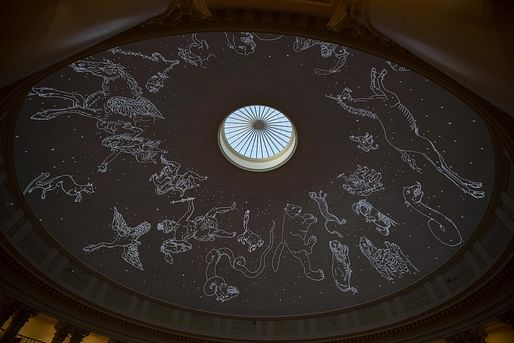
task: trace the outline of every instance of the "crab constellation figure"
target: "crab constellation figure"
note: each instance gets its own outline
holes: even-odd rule
[[[201,241],[212,241],[216,238],[234,238],[237,232],[228,232],[221,229],[220,230],[216,215],[226,213],[234,210],[236,206],[234,202],[230,207],[214,207],[205,214],[197,216],[193,219],[192,218],[194,211],[194,197],[180,200],[187,202],[188,207],[184,214],[176,221],[175,220],[165,219],[157,224],[157,230],[161,231],[167,234],[171,233],[172,237],[164,241],[161,245],[160,250],[164,255],[165,261],[171,264],[173,263],[173,254],[177,254],[189,251],[192,247],[190,239]]]
[[[160,160],[162,165],[164,165],[159,174],[155,173],[151,175],[150,180],[155,186],[155,193],[158,195],[163,195],[172,192],[178,192],[182,198],[186,191],[196,188],[200,186],[199,182],[207,180],[208,176],[202,176],[191,170],[187,170],[184,174],[179,174],[179,169],[181,168],[181,164],[177,162],[168,160],[161,154]]]
[[[342,233],[338,231],[342,225],[344,225],[347,221],[343,218],[338,218],[335,214],[330,213],[326,199],[327,194],[320,190],[319,193],[313,192],[309,192],[309,198],[315,201],[321,214],[325,220],[324,225],[327,232],[331,234],[334,234],[341,238],[343,237]]]
[[[374,136],[367,132],[363,135],[359,136],[350,135],[349,138],[352,141],[358,143],[357,147],[365,152],[369,152],[373,150],[377,150],[380,146],[374,142]]]
[[[384,242],[385,248],[377,248],[367,237],[361,237],[359,243],[359,248],[363,255],[368,259],[370,263],[380,275],[389,281],[394,281],[394,278],[400,278],[405,274],[414,274],[420,272],[397,244],[386,241]]]
[[[314,46],[319,46],[320,48],[321,57],[326,59],[332,57],[336,59],[335,65],[328,69],[316,68],[314,70],[315,75],[327,75],[335,73],[340,72],[346,63],[349,53],[345,47],[335,44],[307,38],[300,37],[296,37],[293,47],[294,51],[298,53],[311,48]]]
[[[336,286],[339,290],[345,293],[349,292],[353,294],[358,293],[357,289],[351,286],[351,278],[352,272],[351,265],[349,257],[349,250],[348,246],[336,240],[329,241],[329,248],[332,254],[332,265],[331,269],[333,278]]]
[[[350,113],[376,120],[380,125],[384,133],[384,138],[389,145],[400,153],[402,159],[414,170],[421,173],[421,168],[417,166],[415,157],[420,156],[430,163],[435,169],[465,193],[475,198],[484,198],[484,191],[479,190],[482,186],[482,182],[471,181],[460,176],[450,168],[442,155],[431,140],[421,134],[414,117],[406,106],[402,104],[397,94],[385,88],[383,81],[388,72],[384,69],[379,73],[372,67],[370,87],[373,94],[366,98],[352,98],[351,89],[345,88],[342,93],[336,96],[326,95],[326,97],[336,101],[338,105]],[[395,135],[402,135],[402,141],[409,142],[403,147],[397,146]]]
[[[404,187],[402,192],[406,206],[411,208],[428,219],[427,226],[435,238],[441,243],[447,246],[451,247],[460,245],[463,241],[460,231],[451,219],[439,211],[427,205],[423,202],[423,197],[424,193],[420,183],[416,181],[415,185]]]
[[[325,278],[323,269],[312,270],[310,258],[313,248],[317,241],[317,237],[313,235],[307,236],[310,226],[317,222],[317,218],[313,215],[309,213],[302,214],[302,206],[291,204],[287,204],[284,210],[282,223],[281,238],[280,243],[276,247],[273,255],[272,264],[272,268],[276,273],[280,268],[281,258],[285,251],[289,252],[293,257],[299,261],[303,269],[304,275],[308,278],[314,281],[321,281]]]
[[[353,211],[358,215],[364,216],[366,222],[374,224],[377,232],[378,232],[384,236],[388,236],[391,228],[398,225],[395,221],[378,210],[370,203],[366,199],[362,199],[352,205]]]
[[[349,193],[353,195],[368,196],[377,191],[385,190],[381,181],[382,177],[381,173],[367,167],[358,165],[358,168],[348,177],[343,173],[337,176],[337,178],[342,178],[345,182],[342,187]]]
[[[211,57],[216,57],[214,54],[210,53],[207,55],[202,56],[204,51],[208,50],[209,46],[206,40],[199,40],[196,32],[191,35],[192,42],[184,48],[178,48],[178,54],[181,59],[185,62],[193,66],[197,67],[206,68],[203,62],[207,62]]]
[[[116,237],[110,242],[102,242],[95,244],[88,245],[83,248],[83,251],[89,253],[93,252],[101,248],[123,248],[122,259],[129,264],[138,269],[143,270],[143,266],[140,260],[138,247],[141,246],[140,237],[150,231],[151,224],[145,221],[135,227],[129,227],[126,223],[122,215],[117,210],[114,206],[113,220],[110,228],[116,233]]]
[[[72,175],[66,174],[57,176],[50,178],[50,172],[44,172],[37,176],[28,184],[23,193],[24,195],[32,193],[35,189],[41,189],[41,199],[46,199],[47,192],[61,189],[66,195],[74,197],[74,202],[81,202],[83,193],[90,195],[94,193],[94,187],[92,183],[82,184],[77,184]]]
[[[243,225],[244,231],[237,236],[237,241],[243,245],[243,246],[248,245],[248,252],[252,252],[261,247],[264,243],[260,236],[258,235],[250,229],[248,227],[250,211],[246,209],[243,220]]]

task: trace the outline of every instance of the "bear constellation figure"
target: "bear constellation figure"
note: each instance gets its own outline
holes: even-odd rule
[[[371,68],[370,87],[373,94],[367,98],[352,98],[351,89],[345,88],[342,93],[336,96],[326,94],[326,97],[336,101],[338,105],[350,113],[376,120],[380,125],[384,133],[384,138],[389,145],[400,153],[402,160],[408,164],[413,170],[421,173],[421,168],[417,166],[415,156],[421,156],[433,166],[435,170],[443,175],[465,193],[475,198],[484,198],[484,191],[478,189],[482,187],[482,182],[471,181],[460,176],[450,168],[442,155],[431,140],[421,134],[415,118],[406,106],[402,104],[397,94],[385,88],[383,82],[387,72],[384,68],[379,74],[375,68]],[[409,145],[401,148],[391,141],[399,134],[411,137]]]
[[[352,141],[358,143],[357,147],[365,152],[369,152],[373,150],[377,150],[379,147],[379,145],[374,143],[374,136],[366,132],[364,135],[360,136],[356,136],[350,135],[349,138]]]
[[[353,294],[358,293],[357,289],[351,286],[351,277],[352,271],[349,256],[349,250],[348,246],[336,240],[329,241],[329,248],[332,254],[332,275],[337,288],[341,291],[345,293],[349,292]]]
[[[74,202],[81,202],[83,193],[90,195],[94,193],[94,187],[92,183],[82,184],[77,184],[72,175],[66,174],[53,177],[49,179],[51,173],[47,172],[43,172],[37,176],[28,184],[23,193],[24,195],[32,193],[35,189],[41,189],[41,199],[46,199],[46,193],[51,191],[60,189],[67,195],[74,197]]]
[[[243,232],[237,236],[237,241],[243,245],[243,246],[248,245],[248,251],[251,253],[264,244],[264,241],[258,235],[248,228],[249,217],[250,215],[250,211],[246,209],[243,220],[243,224],[244,232]]]
[[[366,199],[362,199],[352,205],[353,211],[358,215],[363,215],[367,223],[373,223],[377,231],[384,236],[388,236],[391,228],[398,225],[395,221],[378,210],[370,203]]]
[[[344,181],[343,188],[349,193],[353,195],[368,196],[377,191],[385,190],[381,181],[382,177],[381,172],[377,172],[373,169],[370,170],[367,166],[362,166],[358,165],[358,168],[347,178],[344,173],[338,175],[337,178],[343,178]]]
[[[344,218],[340,219],[329,211],[327,202],[326,200],[327,194],[320,190],[319,193],[309,192],[309,198],[316,202],[321,214],[325,219],[324,227],[328,233],[336,235],[341,238],[344,236],[338,231],[339,227],[340,227],[346,223],[346,221]],[[335,225],[331,225],[332,222]]]

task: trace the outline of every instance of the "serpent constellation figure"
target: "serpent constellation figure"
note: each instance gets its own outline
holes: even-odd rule
[[[37,176],[28,184],[23,193],[24,195],[32,193],[34,190],[41,189],[41,199],[46,199],[46,193],[51,191],[60,189],[67,195],[74,197],[74,202],[81,202],[83,193],[90,195],[94,193],[94,187],[92,183],[82,184],[77,184],[72,175],[66,174],[57,176],[50,178],[50,172],[44,172]]]
[[[421,169],[416,164],[415,156],[420,156],[424,158],[439,172],[465,193],[475,198],[484,198],[484,191],[478,189],[482,187],[482,183],[468,180],[460,176],[450,168],[442,155],[431,140],[420,134],[415,118],[408,109],[401,102],[396,93],[384,88],[383,80],[388,72],[384,69],[379,73],[372,67],[370,88],[374,95],[367,98],[352,98],[351,89],[345,88],[342,93],[336,96],[326,95],[330,99],[335,100],[342,108],[351,113],[376,120],[382,128],[386,142],[401,154],[401,158],[414,170],[421,173]],[[412,137],[408,147],[403,148],[399,147],[392,143],[396,134]]]
[[[211,57],[217,57],[211,53],[205,56],[202,56],[203,51],[209,49],[209,46],[206,40],[199,40],[196,32],[191,35],[192,42],[185,48],[178,48],[178,54],[181,59],[185,62],[193,66],[197,67],[206,68],[203,62],[207,62]]]
[[[335,44],[301,37],[297,37],[293,45],[294,52],[301,52],[311,48],[314,46],[319,46],[320,48],[321,57],[326,59],[333,56],[336,60],[335,65],[328,69],[316,68],[314,70],[315,75],[327,75],[339,72],[343,69],[342,68],[346,63],[349,53],[345,47]]]
[[[308,231],[310,226],[317,222],[317,218],[313,215],[309,213],[302,214],[302,206],[291,204],[287,204],[284,210],[281,232],[281,240],[279,244],[275,249],[272,261],[272,268],[276,273],[279,269],[282,255],[285,251],[289,252],[292,256],[300,262],[306,277],[314,281],[322,281],[324,278],[324,273],[322,269],[313,270],[311,266],[310,256],[312,253],[313,246],[318,242],[316,236],[312,235],[307,238]]]
[[[391,228],[398,225],[395,221],[378,210],[370,203],[366,199],[362,199],[352,205],[353,211],[358,215],[363,215],[367,223],[373,223],[377,231],[384,236],[388,236]]]
[[[319,193],[309,192],[309,198],[316,202],[321,214],[325,219],[324,227],[328,233],[336,235],[341,238],[343,237],[342,233],[338,231],[342,225],[343,225],[347,222],[344,218],[340,219],[329,211],[327,202],[326,200],[327,194],[320,190]]]
[[[336,240],[329,241],[329,248],[332,254],[332,265],[331,269],[333,278],[336,286],[339,290],[345,293],[349,292],[353,294],[358,293],[357,289],[351,286],[351,277],[352,271],[349,256],[349,250],[348,246]]]
[[[102,242],[95,244],[88,245],[83,248],[83,251],[89,253],[93,252],[101,248],[123,248],[122,259],[129,264],[138,269],[143,270],[143,266],[140,260],[138,248],[142,243],[138,240],[151,229],[151,224],[145,221],[140,224],[136,227],[129,227],[126,223],[122,215],[117,210],[114,206],[113,220],[110,228],[117,234],[113,241],[109,242]]]
[[[405,67],[398,64],[394,63],[390,61],[386,61],[386,62],[390,67],[393,71],[398,72],[406,72],[410,71],[409,69]]]
[[[349,138],[352,141],[358,143],[357,147],[365,152],[369,152],[373,150],[377,150],[379,147],[379,145],[374,143],[374,139],[373,135],[372,135],[367,132],[364,135],[360,136],[356,136],[350,135]]]
[[[181,168],[181,164],[177,162],[168,160],[161,154],[160,160],[163,167],[159,174],[155,173],[151,175],[150,180],[155,186],[155,193],[158,195],[163,195],[172,192],[178,192],[182,198],[186,191],[199,187],[199,182],[207,180],[208,176],[202,176],[191,170],[187,170],[184,174],[179,174],[179,169]]]
[[[216,238],[234,238],[237,232],[228,232],[221,229],[215,216],[235,210],[235,202],[229,207],[214,207],[205,214],[197,216],[191,220],[194,212],[194,205],[193,198],[186,199],[188,207],[184,214],[177,221],[166,219],[157,224],[157,230],[167,233],[171,233],[172,237],[164,241],[161,245],[160,251],[164,254],[166,263],[173,264],[173,254],[179,254],[191,250],[192,246],[189,240],[194,239],[198,241],[212,241]]]
[[[405,274],[410,274],[419,272],[419,271],[397,244],[386,241],[384,242],[385,248],[377,248],[367,237],[361,237],[359,243],[359,247],[363,255],[368,259],[370,263],[380,275],[389,281],[394,281],[394,278],[400,278]]]
[[[427,225],[434,237],[441,243],[450,247],[456,246],[460,245],[463,241],[461,234],[454,222],[445,215],[437,210],[426,205],[422,200],[424,194],[420,183],[416,182],[413,186],[404,187],[402,192],[406,206],[411,208],[428,219]]]
[[[247,56],[255,53],[256,46],[255,39],[256,38],[262,41],[274,41],[279,39],[283,37],[283,35],[280,35],[272,37],[264,37],[257,33],[249,32],[225,32],[226,39],[228,47],[233,50],[236,54]]]
[[[243,246],[248,245],[248,250],[250,253],[261,247],[265,242],[254,232],[250,229],[248,227],[250,211],[246,209],[243,220],[243,225],[244,231],[237,236],[237,241],[243,245]]]
[[[353,195],[368,196],[375,192],[377,192],[385,189],[381,181],[382,177],[381,173],[377,172],[373,169],[370,170],[367,166],[362,166],[358,165],[358,168],[347,178],[344,173],[337,176],[337,178],[342,178],[345,182],[342,187],[349,193]]]

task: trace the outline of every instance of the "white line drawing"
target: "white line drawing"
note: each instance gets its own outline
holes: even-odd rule
[[[248,250],[250,253],[261,247],[264,243],[260,236],[258,235],[250,229],[249,230],[248,226],[250,211],[246,209],[243,220],[243,225],[244,231],[237,236],[237,241],[243,245],[243,246],[248,245]]]
[[[115,232],[116,236],[111,242],[102,242],[85,246],[82,250],[87,253],[93,252],[101,248],[123,248],[122,259],[126,262],[134,267],[143,271],[144,269],[140,259],[138,247],[141,245],[140,237],[150,231],[151,224],[145,221],[134,227],[129,227],[126,223],[122,215],[118,211],[116,207],[114,207],[113,220],[110,228]]]
[[[159,161],[164,166],[159,173],[160,174],[155,173],[151,175],[149,180],[155,185],[155,193],[158,195],[163,195],[172,192],[178,192],[182,198],[186,191],[199,187],[199,182],[207,180],[208,176],[201,176],[192,170],[188,170],[180,175],[178,170],[181,168],[181,164],[175,161],[167,160],[162,154]]]
[[[390,67],[393,71],[398,72],[407,72],[411,70],[403,66],[396,63],[394,63],[390,61],[386,61],[386,62]]]
[[[345,88],[342,93],[336,96],[326,94],[326,97],[336,101],[338,105],[350,113],[377,120],[382,128],[386,142],[401,154],[401,158],[414,170],[421,173],[421,169],[416,164],[415,156],[419,155],[426,159],[435,169],[465,193],[475,198],[483,198],[485,194],[483,190],[477,190],[482,187],[482,183],[468,180],[460,176],[450,168],[442,155],[431,140],[420,134],[415,118],[406,106],[402,104],[396,93],[385,88],[383,82],[384,78],[387,74],[385,68],[379,73],[372,67],[370,87],[373,95],[367,98],[352,98],[351,89]],[[399,148],[389,140],[394,138],[396,132],[406,135],[410,135],[412,139],[409,148]],[[381,120],[380,117],[387,118],[387,120]]]
[[[338,175],[337,178],[342,178],[344,181],[343,188],[349,193],[353,195],[368,196],[375,192],[377,192],[385,189],[381,181],[382,177],[381,173],[376,171],[373,169],[370,170],[367,166],[358,165],[357,169],[347,178],[344,173]]]
[[[395,221],[378,210],[370,203],[366,199],[362,199],[352,205],[353,211],[358,215],[362,215],[367,223],[373,223],[377,231],[384,236],[388,236],[391,228],[398,225]]]
[[[284,210],[281,232],[281,240],[279,244],[275,249],[272,261],[272,267],[275,272],[279,270],[281,259],[285,249],[295,258],[300,262],[306,277],[314,281],[321,281],[325,278],[323,269],[312,270],[310,257],[313,247],[317,242],[317,237],[312,235],[307,238],[308,231],[310,226],[317,222],[317,218],[313,215],[309,213],[302,214],[302,206],[291,204],[287,204]]]
[[[386,241],[384,242],[385,248],[377,248],[367,237],[360,237],[359,243],[359,247],[363,255],[367,258],[370,263],[381,276],[389,281],[394,281],[394,278],[401,278],[405,274],[415,274],[419,271],[397,244]]]
[[[369,152],[373,150],[377,150],[380,146],[377,144],[375,144],[373,135],[372,135],[367,132],[366,131],[364,135],[358,136],[350,135],[349,138],[352,141],[358,143],[357,147],[365,152]]]
[[[336,287],[341,291],[345,293],[349,292],[353,294],[357,294],[358,290],[354,287],[351,286],[351,277],[352,271],[349,256],[349,250],[348,246],[336,240],[329,241],[329,248],[332,254],[332,267],[331,265],[332,274]]]
[[[346,224],[347,221],[343,218],[338,218],[335,214],[330,213],[326,199],[327,194],[320,190],[319,193],[313,192],[309,192],[309,198],[315,201],[321,214],[325,218],[324,226],[327,232],[331,234],[334,234],[341,238],[343,237],[342,233],[338,231],[342,225]],[[332,222],[335,225],[331,225]]]
[[[189,198],[180,201],[187,202],[188,208],[181,217],[177,221],[168,219],[165,219],[157,224],[157,230],[161,231],[167,234],[171,233],[172,237],[166,240],[161,244],[160,251],[164,254],[164,258],[167,263],[173,264],[173,254],[179,254],[191,250],[192,246],[189,240],[194,239],[198,241],[212,241],[216,238],[234,238],[237,232],[228,232],[221,229],[220,230],[216,215],[226,213],[234,210],[236,206],[235,202],[229,207],[212,207],[206,214],[197,216],[191,220],[194,212],[194,198]]]
[[[34,190],[41,189],[41,199],[46,199],[46,194],[48,192],[60,189],[67,195],[74,197],[74,202],[81,202],[83,193],[90,195],[94,193],[94,187],[92,183],[82,184],[78,184],[74,179],[72,175],[68,174],[61,175],[50,178],[50,172],[43,172],[37,176],[28,184],[23,193],[24,195],[32,193]]]
[[[192,43],[188,44],[186,48],[178,48],[178,54],[181,59],[185,62],[193,66],[197,67],[206,68],[203,62],[207,62],[211,57],[215,57],[217,56],[211,53],[203,57],[202,55],[203,51],[208,50],[209,46],[206,40],[199,40],[196,33],[191,34]]]
[[[300,37],[296,37],[296,39],[293,45],[294,52],[301,52],[311,48],[314,46],[319,46],[320,48],[321,57],[325,59],[332,57],[336,59],[335,65],[328,69],[316,68],[314,70],[315,75],[327,75],[339,72],[341,71],[343,66],[346,64],[347,58],[349,54],[346,47],[342,46],[332,43]]]
[[[233,50],[236,54],[247,56],[255,53],[256,46],[255,39],[256,38],[262,41],[274,41],[282,38],[284,35],[278,35],[274,37],[268,38],[261,35],[257,33],[251,32],[225,32],[226,39],[228,47]]]
[[[411,208],[428,219],[427,225],[434,237],[441,243],[447,246],[452,247],[460,245],[463,241],[460,231],[451,219],[439,211],[426,205],[422,200],[424,194],[420,183],[416,182],[413,186],[404,187],[402,192],[406,206]]]

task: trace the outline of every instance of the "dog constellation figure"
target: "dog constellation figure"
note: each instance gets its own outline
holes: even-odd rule
[[[377,150],[379,147],[379,145],[374,143],[374,139],[373,135],[372,135],[367,132],[364,135],[360,136],[356,136],[350,135],[349,138],[352,141],[358,143],[357,147],[365,152],[369,152],[373,150]]]
[[[88,245],[83,248],[83,251],[89,253],[93,252],[101,248],[123,248],[122,259],[129,264],[138,269],[143,270],[143,266],[140,260],[138,247],[141,246],[140,237],[150,231],[151,224],[145,221],[140,224],[136,227],[129,227],[126,223],[122,215],[117,210],[114,206],[113,220],[111,226],[112,230],[115,232],[116,236],[112,242],[102,242],[95,244]]]
[[[335,65],[328,69],[315,68],[313,72],[317,75],[327,75],[339,72],[343,69],[342,68],[346,63],[349,53],[345,47],[335,44],[307,38],[300,37],[296,37],[295,43],[293,44],[293,48],[296,53],[301,52],[311,48],[314,46],[319,46],[320,48],[321,57],[326,59],[332,57],[336,59]]]
[[[332,275],[337,288],[341,291],[345,293],[349,292],[353,294],[358,293],[357,289],[351,286],[351,277],[352,271],[349,256],[349,247],[336,240],[329,241],[329,248],[332,254]]]
[[[379,123],[383,130],[386,142],[401,154],[401,158],[414,170],[421,173],[421,169],[416,164],[415,156],[420,156],[424,158],[439,172],[465,193],[475,198],[484,198],[484,191],[477,190],[482,187],[482,183],[468,180],[460,176],[450,168],[442,155],[431,140],[420,134],[416,121],[409,109],[402,104],[396,93],[385,88],[383,81],[388,71],[384,69],[377,75],[376,68],[371,68],[371,82],[370,87],[373,95],[367,98],[358,98],[354,99],[351,95],[351,89],[345,88],[341,94],[336,96],[326,95],[326,97],[334,100],[344,109],[350,113],[373,119]],[[410,147],[401,148],[392,143],[396,132],[411,137]]]
[[[460,245],[463,241],[461,234],[454,222],[447,216],[435,209],[430,207],[421,201],[424,194],[420,183],[416,182],[413,186],[404,187],[402,192],[406,206],[411,208],[428,219],[427,225],[434,237],[441,243],[447,246],[452,247]]]
[[[279,35],[274,37],[269,38],[261,36],[257,33],[247,32],[225,32],[227,46],[231,49],[236,53],[240,55],[247,56],[255,53],[256,47],[255,38],[256,38],[262,41],[274,41],[279,39],[283,37],[283,35]]]
[[[90,195],[94,193],[94,187],[92,183],[82,184],[77,184],[72,175],[66,174],[53,177],[49,179],[51,173],[47,172],[44,172],[37,176],[28,184],[23,193],[24,195],[32,193],[35,189],[41,189],[41,199],[46,199],[46,194],[48,192],[60,189],[67,195],[74,197],[74,202],[81,202],[83,193]]]
[[[249,217],[250,215],[250,211],[246,209],[243,220],[243,224],[244,232],[243,232],[237,236],[237,241],[243,245],[243,246],[248,245],[248,250],[250,253],[261,247],[265,242],[254,232],[248,228]]]
[[[361,237],[359,243],[359,247],[363,255],[368,259],[370,263],[380,275],[389,281],[394,281],[394,278],[400,278],[405,274],[415,274],[419,271],[397,244],[386,241],[384,242],[385,248],[377,248],[367,237]]]
[[[204,57],[202,55],[203,51],[208,50],[209,46],[206,40],[199,40],[196,32],[191,35],[192,42],[185,48],[178,48],[178,54],[181,59],[185,62],[193,66],[197,67],[206,68],[203,62],[207,62],[211,57],[217,57],[211,53]]]
[[[358,165],[358,168],[347,178],[344,173],[337,176],[337,178],[343,178],[344,181],[343,188],[349,193],[353,195],[368,196],[377,191],[385,190],[381,181],[382,177],[381,172],[377,172],[373,169],[370,170],[367,166],[362,166]]]
[[[179,174],[179,169],[181,168],[181,164],[177,162],[168,160],[161,154],[160,160],[163,167],[159,174],[155,173],[151,175],[150,180],[155,186],[155,193],[158,195],[163,195],[172,192],[178,192],[182,198],[186,191],[199,187],[199,182],[207,180],[208,176],[202,176],[191,170],[189,170],[182,174]]]
[[[185,199],[188,207],[184,214],[177,221],[165,219],[157,225],[157,230],[172,234],[172,237],[164,241],[161,245],[160,251],[165,255],[165,261],[171,264],[173,263],[173,254],[183,253],[190,250],[192,246],[189,240],[194,239],[198,241],[212,241],[216,238],[234,238],[237,232],[228,232],[221,229],[215,216],[235,210],[235,202],[229,207],[214,207],[205,214],[192,218],[194,211],[194,198]]]
[[[390,67],[393,71],[398,72],[406,72],[410,71],[409,69],[405,67],[398,64],[394,63],[390,61],[386,61],[386,62]]]
[[[377,231],[384,236],[388,236],[390,232],[391,227],[399,225],[395,221],[381,212],[377,210],[374,206],[365,199],[362,199],[352,205],[353,211],[358,215],[363,215],[367,223],[373,223]]]
[[[313,215],[309,213],[302,214],[302,206],[291,204],[287,204],[284,210],[282,223],[281,240],[279,244],[275,249],[272,261],[272,268],[276,273],[279,269],[282,255],[285,251],[289,252],[292,256],[300,262],[306,277],[314,281],[322,281],[324,278],[324,273],[322,269],[313,270],[311,266],[310,256],[312,253],[312,248],[317,242],[316,236],[312,235],[307,238],[308,231],[310,226],[317,222],[317,218]]]
[[[342,225],[343,225],[347,222],[344,218],[340,219],[334,214],[330,213],[326,199],[327,194],[320,190],[319,193],[309,192],[309,198],[315,201],[321,214],[325,219],[324,227],[328,233],[336,235],[341,238],[343,237],[342,233],[338,231]],[[336,224],[331,226],[331,223]]]

